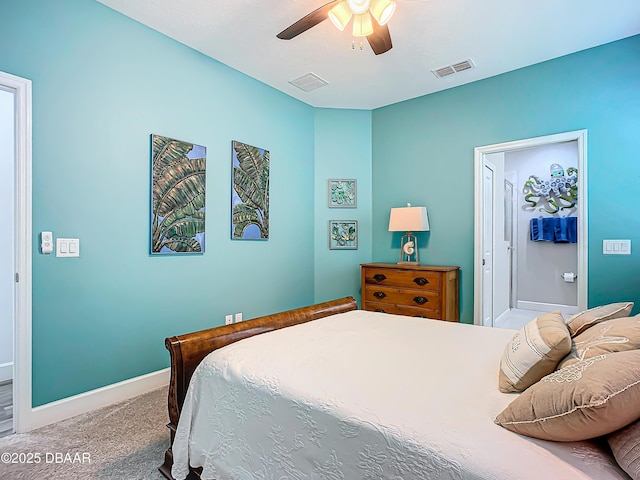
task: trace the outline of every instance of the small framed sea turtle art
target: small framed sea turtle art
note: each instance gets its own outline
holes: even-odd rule
[[[252,146],[238,141],[232,141],[232,213],[231,238],[246,240],[269,240],[269,183],[270,155],[269,150]]]
[[[354,179],[328,179],[328,208],[357,208],[357,181]]]
[[[205,192],[206,170],[206,147],[158,135],[151,134],[152,187],[151,218],[151,254],[203,254],[205,250]]]

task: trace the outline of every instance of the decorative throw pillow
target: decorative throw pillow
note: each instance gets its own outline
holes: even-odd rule
[[[572,339],[571,351],[565,358],[561,360],[557,367],[559,369],[582,360],[590,358],[601,354],[636,349],[640,349],[640,316],[630,317],[617,318],[601,322],[583,331]]]
[[[573,315],[566,320],[567,327],[568,327],[572,337],[580,333],[596,323],[615,318],[628,317],[634,305],[634,302],[623,302],[619,303],[614,303],[593,308]]]
[[[611,433],[637,420],[640,416],[640,367],[640,349],[621,352],[615,352],[580,361],[550,374],[524,392],[508,405],[495,419],[495,423],[522,435],[553,441],[580,441]]]
[[[527,324],[517,332],[506,347],[501,360],[499,375],[499,390],[506,393],[523,391],[530,386],[555,369],[559,361],[568,354],[571,348],[571,338],[560,311],[554,311],[540,316]]]
[[[640,419],[630,425],[607,436],[607,439],[616,460],[622,469],[634,480],[640,480]]]

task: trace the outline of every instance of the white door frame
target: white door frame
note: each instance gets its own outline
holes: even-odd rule
[[[578,153],[578,184],[579,188],[577,204],[578,224],[577,302],[579,311],[587,309],[588,301],[588,217],[587,148],[587,129],[579,130],[497,144],[478,147],[474,149],[474,252],[474,324],[482,326],[483,307],[482,302],[484,289],[482,272],[483,244],[484,207],[483,192],[483,167],[486,154],[514,151],[537,146],[564,142],[577,141]]]
[[[30,80],[0,72],[0,88],[14,93],[15,103],[15,267],[16,276],[15,299],[14,348],[13,414],[15,431],[19,433],[29,431],[32,408],[32,200],[32,88]]]

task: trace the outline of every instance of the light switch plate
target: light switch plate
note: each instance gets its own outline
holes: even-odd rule
[[[80,255],[79,239],[67,238],[56,238],[56,257],[79,257]]]
[[[631,255],[631,239],[623,239],[621,240],[603,240],[603,255]]]

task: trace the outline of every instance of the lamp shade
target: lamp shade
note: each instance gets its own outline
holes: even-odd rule
[[[354,15],[352,35],[356,37],[361,37],[371,35],[373,32],[373,26],[371,17],[368,13]]]
[[[330,10],[328,14],[329,18],[336,27],[337,28],[342,31],[346,26],[352,17],[352,13],[347,2],[343,0]]]
[[[409,204],[407,207],[391,208],[391,210],[388,231],[402,231],[406,232],[429,231],[429,224],[426,207],[411,207]]]
[[[396,5],[394,1],[388,0],[372,0],[370,8],[370,11],[372,15],[378,23],[381,26],[386,24],[391,18],[395,10]]]

